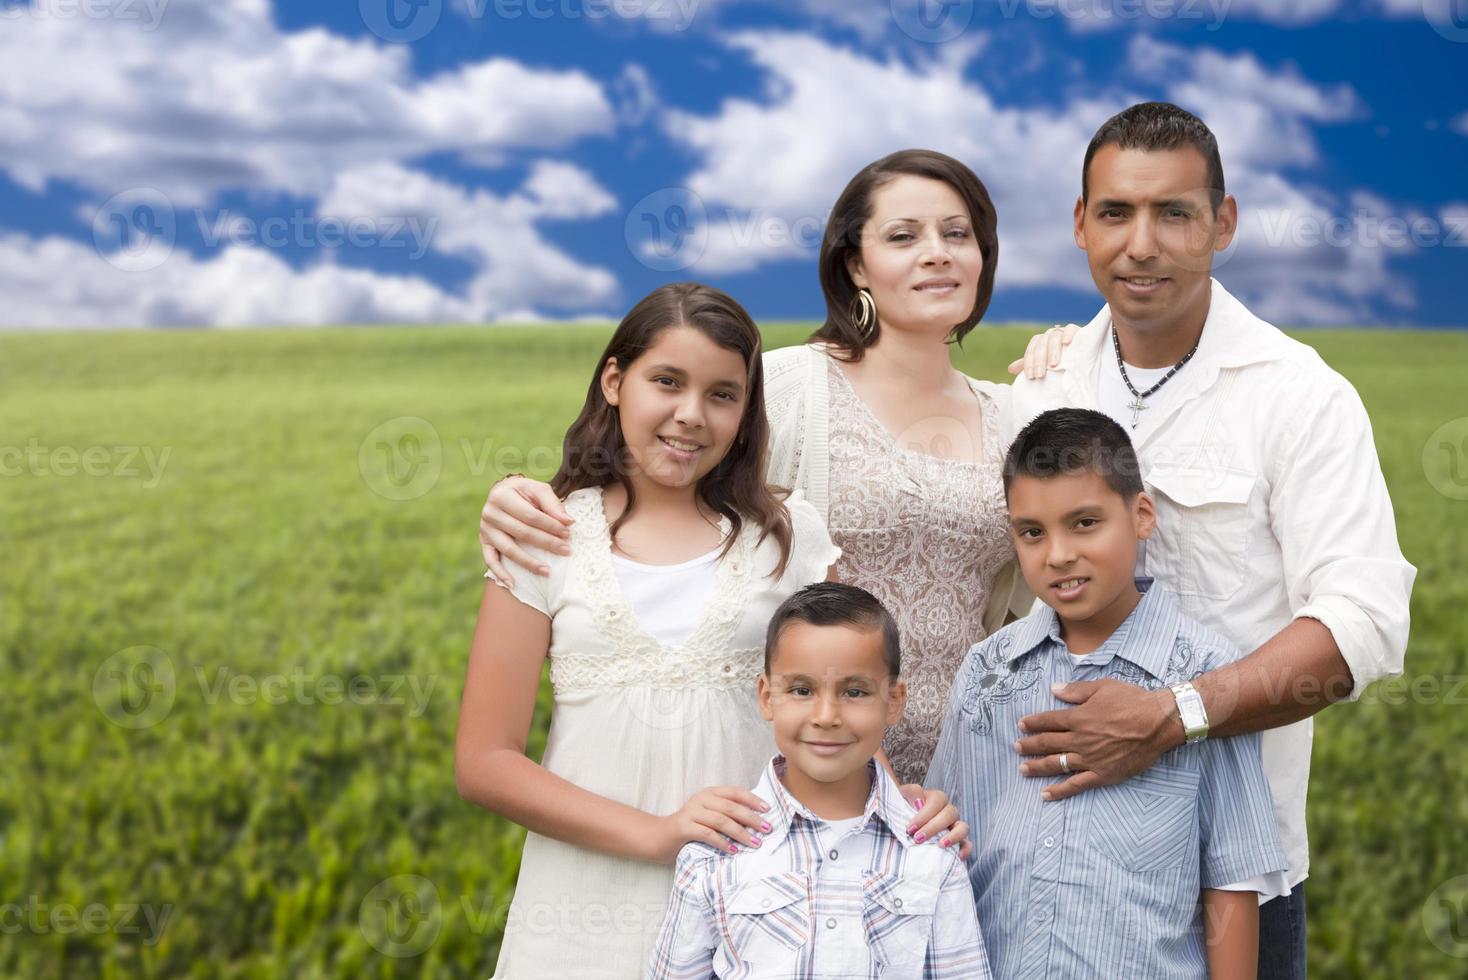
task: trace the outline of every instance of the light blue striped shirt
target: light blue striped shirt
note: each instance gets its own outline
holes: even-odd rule
[[[1061,638],[1058,616],[1048,606],[1000,630],[970,650],[955,681],[943,730],[926,782],[945,791],[971,826],[975,849],[969,874],[994,975],[1002,980],[1054,977],[1169,978],[1208,976],[1200,892],[1286,868],[1256,735],[1212,739],[1168,751],[1150,770],[1120,785],[1095,789],[1065,800],[1044,803],[1039,793],[1051,781],[1022,776],[1013,746],[1022,715],[1067,706],[1051,693],[1051,684],[1114,678],[1152,689],[1192,678],[1239,658],[1237,647],[1182,614],[1173,595],[1140,577],[1141,602],[1103,646],[1080,658],[1070,653]]]

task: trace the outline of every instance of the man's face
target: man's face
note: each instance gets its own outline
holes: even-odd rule
[[[1088,174],[1089,200],[1075,203],[1074,232],[1077,245],[1086,251],[1092,277],[1116,317],[1136,329],[1166,329],[1206,302],[1203,297],[1210,288],[1213,252],[1226,250],[1235,232],[1237,211],[1233,197],[1226,197],[1215,214],[1207,186],[1207,165],[1203,154],[1191,146],[1165,151],[1128,150],[1111,143],[1094,155]]]

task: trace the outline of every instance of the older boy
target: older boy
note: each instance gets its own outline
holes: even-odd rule
[[[1098,412],[1070,409],[1045,412],[1024,429],[1009,449],[1004,475],[1012,535],[1026,584],[1046,605],[973,647],[960,670],[929,776],[972,823],[978,851],[971,872],[981,926],[997,975],[1007,979],[1055,977],[1174,978],[1254,978],[1257,964],[1258,893],[1284,893],[1284,862],[1255,734],[1172,750],[1141,776],[1065,800],[1045,800],[1020,773],[1011,748],[1019,716],[1059,704],[1050,687],[1076,680],[1113,678],[1151,690],[1170,688],[1181,701],[1194,697],[1189,680],[1240,656],[1236,646],[1183,615],[1172,594],[1134,575],[1138,543],[1150,537],[1156,522],[1153,501],[1143,490],[1129,438],[1115,422]],[[1084,761],[1064,758],[1063,770]]]
[[[764,671],[758,682],[758,700],[779,748],[755,793],[772,804],[763,846],[729,854],[702,844],[688,844],[679,855],[672,898],[647,975],[650,980],[738,977],[819,978],[883,976],[983,980],[990,975],[964,864],[953,850],[915,840],[905,832],[915,814],[886,769],[875,761],[886,728],[900,720],[906,699],[896,622],[874,596],[858,587],[821,582],[800,590],[777,609],[767,630]]]

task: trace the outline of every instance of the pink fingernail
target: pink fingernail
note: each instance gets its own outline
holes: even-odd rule
[[[760,837],[757,835],[751,835],[752,846],[756,847],[760,846],[762,842]]]
[[[738,849],[737,845],[731,844],[729,849],[731,854],[738,853]]]
[[[760,826],[763,832],[768,833],[772,831],[772,826],[767,822],[762,822]]]
[[[927,839],[925,833],[919,833],[914,836],[914,842],[920,843]]]

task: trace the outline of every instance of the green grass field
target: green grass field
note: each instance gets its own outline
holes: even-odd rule
[[[459,800],[452,779],[452,746],[463,668],[482,585],[475,526],[486,488],[504,470],[548,476],[608,331],[587,327],[0,334],[0,664],[5,675],[0,744],[0,975],[22,977],[486,977],[492,971],[524,832]],[[1319,717],[1310,802],[1314,868],[1309,887],[1312,977],[1459,977],[1468,972],[1468,876],[1468,822],[1463,754],[1468,745],[1468,500],[1456,477],[1468,473],[1468,430],[1436,431],[1468,413],[1468,334],[1330,331],[1298,334],[1355,383],[1371,413],[1406,555],[1418,567],[1407,677]],[[958,361],[970,374],[997,379],[1030,330],[994,328],[972,334]],[[769,346],[798,342],[809,326],[772,325]],[[544,688],[533,751],[541,748],[548,690]]]

